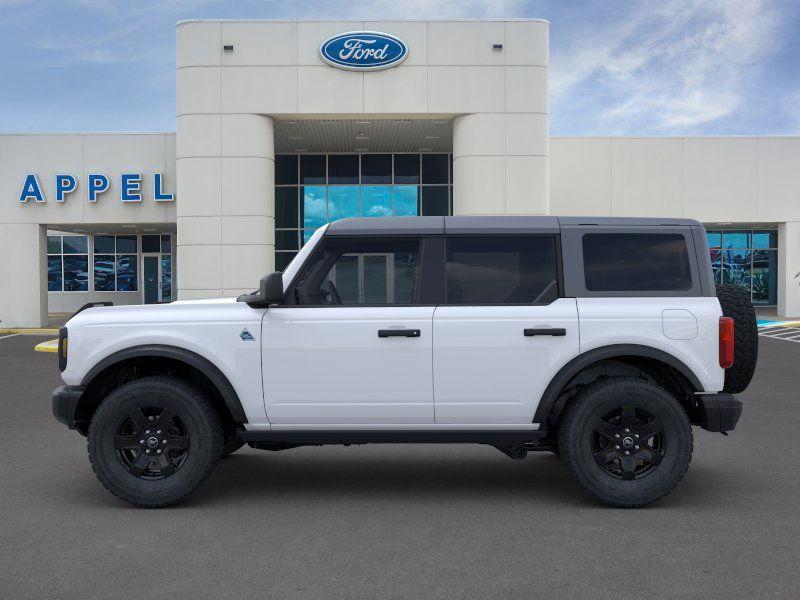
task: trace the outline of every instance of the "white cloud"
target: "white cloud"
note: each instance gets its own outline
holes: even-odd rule
[[[709,0],[702,2],[671,0],[660,5],[658,9],[641,7],[607,25],[561,54],[553,53],[552,90],[555,105],[563,106],[572,102],[602,100],[593,104],[607,107],[598,111],[597,118],[617,134],[645,130],[664,133],[683,132],[728,116],[738,108],[747,94],[749,76],[759,63],[776,48],[781,38],[778,33],[782,25],[781,12],[775,2],[768,0]]]

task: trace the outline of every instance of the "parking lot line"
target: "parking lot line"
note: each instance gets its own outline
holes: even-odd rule
[[[0,336],[0,339],[2,339],[14,337],[22,334],[18,333],[12,333],[14,334],[4,335]]]

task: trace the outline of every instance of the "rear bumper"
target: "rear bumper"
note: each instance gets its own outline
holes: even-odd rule
[[[741,401],[731,394],[722,392],[715,394],[699,395],[698,398],[701,416],[700,426],[704,429],[711,432],[726,432],[734,429],[741,415],[743,405]]]
[[[64,424],[70,429],[76,429],[76,413],[78,404],[84,392],[85,388],[77,386],[62,386],[53,390],[52,395],[52,411],[55,419]]]

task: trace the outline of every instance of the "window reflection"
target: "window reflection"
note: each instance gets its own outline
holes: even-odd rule
[[[326,220],[326,186],[305,186],[303,189],[303,227],[308,228],[315,229],[325,224]]]
[[[410,185],[400,185],[394,187],[394,215],[399,216],[416,216],[419,214],[418,201],[418,196],[419,190],[418,186]]]
[[[392,215],[392,190],[391,186],[362,186],[362,207],[361,216],[368,217],[384,217]]]
[[[315,230],[326,223],[350,217],[415,216],[443,216],[451,214],[452,184],[452,158],[450,154],[385,153],[380,154],[278,155],[276,159],[275,218],[276,235],[275,244],[276,252],[275,263],[278,271],[285,268],[302,245],[308,241]]]
[[[777,301],[777,230],[711,230],[707,233],[715,284],[728,284],[737,285],[749,291],[754,304],[763,305],[775,305]]]
[[[328,190],[328,222],[333,221],[353,216],[359,214],[360,190],[359,186],[331,186]]]

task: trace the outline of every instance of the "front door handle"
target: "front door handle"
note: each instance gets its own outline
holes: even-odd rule
[[[566,336],[566,329],[562,328],[525,328],[524,331],[524,336],[531,337],[540,335],[561,336]]]
[[[416,338],[421,336],[421,331],[418,329],[382,329],[378,331],[378,337],[382,338],[391,337],[407,337]]]

